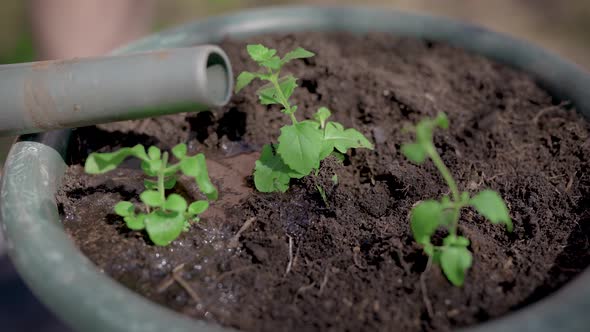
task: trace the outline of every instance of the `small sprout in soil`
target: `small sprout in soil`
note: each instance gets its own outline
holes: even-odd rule
[[[331,179],[332,182],[335,186],[338,185],[339,181],[338,176],[337,174],[334,174]]]
[[[327,207],[329,207],[329,204],[326,193],[324,189],[321,185],[317,184],[316,187],[322,199],[322,200],[326,206]]]
[[[331,155],[340,155],[346,153],[349,148],[363,148],[372,149],[373,145],[358,131],[352,128],[346,129],[339,123],[327,120],[331,114],[330,110],[325,107],[320,107],[312,119],[298,121],[295,116],[298,107],[289,100],[297,86],[297,78],[291,75],[281,75],[281,70],[284,65],[292,60],[312,57],[315,54],[300,47],[288,53],[282,58],[276,55],[277,51],[258,44],[247,46],[247,51],[250,56],[261,68],[261,72],[243,72],[238,76],[235,89],[237,93],[255,79],[259,79],[268,83],[258,90],[257,94],[262,105],[281,105],[283,113],[289,116],[291,124],[282,127],[280,135],[276,144],[266,144],[263,148],[260,158],[256,163],[254,175],[255,187],[262,192],[285,192],[289,187],[289,183],[292,178],[301,178],[318,169],[321,161]]]
[[[325,205],[325,206],[329,208],[328,195],[327,197],[326,191],[320,184],[316,184],[316,188]],[[339,182],[338,183],[338,178],[337,174],[334,174],[331,178],[331,180],[333,188],[337,186]],[[316,172],[315,176],[317,176],[319,171],[320,170],[316,170]]]
[[[402,153],[411,161],[420,164],[425,162],[426,158],[430,158],[440,173],[450,189],[451,196],[444,196],[439,200],[431,200],[421,201],[412,208],[410,220],[412,232],[415,240],[423,246],[425,253],[429,256],[433,263],[440,265],[444,273],[450,282],[456,286],[463,286],[466,272],[472,265],[472,255],[468,248],[470,241],[465,237],[457,235],[457,231],[461,208],[470,206],[494,224],[505,224],[508,231],[512,232],[513,226],[506,204],[497,192],[490,190],[484,190],[472,196],[467,192],[460,192],[456,183],[449,170],[443,162],[433,143],[433,130],[437,127],[447,129],[449,125],[446,114],[440,112],[437,117],[424,119],[411,129],[416,134],[416,142],[403,144],[401,148]],[[431,238],[439,227],[443,227],[448,230],[448,234],[443,240],[441,245],[435,245],[431,242]]]
[[[198,216],[208,209],[210,203],[206,200],[198,200],[189,205],[183,197],[175,193],[166,196],[165,190],[173,189],[176,184],[178,171],[195,179],[200,191],[210,200],[216,200],[218,195],[217,190],[211,182],[209,177],[204,155],[200,153],[193,156],[187,156],[187,146],[183,144],[176,145],[171,151],[173,156],[179,161],[175,164],[169,164],[169,152],[161,152],[159,148],[152,146],[146,151],[143,145],[139,144],[131,148],[127,147],[114,152],[104,153],[91,153],[85,163],[85,171],[89,174],[101,174],[113,170],[128,157],[135,157],[141,160],[141,167],[148,178],[144,180],[145,191],[138,196],[145,206],[138,214],[133,203],[126,201],[118,202],[114,208],[115,213],[123,218],[128,228],[135,230],[146,230],[153,243],[160,246],[164,246],[169,244],[190,227],[190,223],[199,221]]]

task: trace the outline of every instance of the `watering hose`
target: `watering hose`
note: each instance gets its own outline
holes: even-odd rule
[[[0,136],[22,134],[148,117],[186,111],[199,111],[226,104],[230,97],[233,83],[231,67],[226,55],[218,46],[207,45],[190,48],[172,49],[126,55],[37,62],[0,66]]]

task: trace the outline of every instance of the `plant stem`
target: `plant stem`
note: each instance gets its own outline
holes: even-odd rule
[[[164,152],[162,158],[162,162],[160,168],[158,172],[158,190],[162,199],[162,201],[165,201],[165,186],[164,188],[165,171],[167,166],[168,160],[168,152]]]
[[[459,190],[457,185],[450,171],[446,166],[437,151],[433,144],[430,144],[426,150],[428,155],[429,156],[447,184],[451,192],[453,204],[453,208],[452,215],[453,224],[449,228],[449,232],[454,236],[456,236],[457,225],[458,223],[461,206]]]
[[[451,192],[453,201],[458,203],[460,201],[460,197],[458,187],[449,170],[444,163],[433,145],[428,147],[427,152],[429,156],[441,174],[443,178],[449,187]]]
[[[180,169],[180,163],[179,163],[168,166],[167,166],[164,171],[166,174],[175,173]]]
[[[275,74],[271,76],[270,81],[274,87],[277,93],[277,95],[281,104],[285,109],[285,113],[287,113],[290,117],[293,124],[297,124],[297,121],[292,111],[292,107],[289,102],[288,100],[283,93],[278,82],[278,74]]]

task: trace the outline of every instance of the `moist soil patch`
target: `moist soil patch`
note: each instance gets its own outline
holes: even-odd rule
[[[263,194],[254,192],[251,175],[261,145],[276,140],[281,126],[289,121],[277,108],[258,105],[255,83],[234,97],[226,107],[209,112],[183,114],[76,129],[66,176],[57,198],[65,227],[75,243],[102,271],[129,288],[158,303],[190,316],[247,331],[371,330],[440,331],[477,324],[518,309],[548,295],[584,269],[590,261],[588,237],[590,218],[586,208],[590,202],[590,146],[589,125],[580,115],[542,90],[525,74],[443,44],[379,34],[360,36],[345,34],[307,33],[252,38],[246,41],[224,41],[221,46],[228,52],[236,73],[257,69],[244,50],[247,43],[262,43],[283,53],[300,45],[318,54],[313,58],[288,64],[286,70],[301,79],[293,99],[299,107],[299,118],[310,117],[320,105],[331,108],[335,120],[361,131],[375,144],[375,150],[351,150],[343,163],[326,159],[318,175],[294,182],[286,194]],[[182,141],[188,143],[190,153],[204,152],[209,159],[210,175],[220,191],[220,198],[196,225],[167,247],[155,247],[143,233],[128,230],[112,208],[120,200],[136,201],[144,186],[138,163],[132,159],[110,174],[86,176],[81,165],[91,151],[108,151],[140,143],[167,149]],[[474,193],[487,187],[499,191],[507,202],[515,227],[513,234],[483,219],[471,209],[463,210],[459,231],[470,239],[474,262],[462,288],[452,286],[436,266],[426,271],[427,258],[411,236],[408,214],[414,203],[447,194],[447,188],[432,163],[416,166],[400,155],[400,144],[411,139],[401,128],[440,111],[448,113],[451,129],[436,132],[435,144],[462,189]],[[182,178],[175,190],[191,200],[201,198],[193,182]],[[321,183],[328,197],[325,203],[315,187]],[[337,173],[338,185],[330,180]]]

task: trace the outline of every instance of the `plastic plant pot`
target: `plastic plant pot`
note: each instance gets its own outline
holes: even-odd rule
[[[54,199],[54,195],[66,168],[63,155],[69,143],[69,130],[22,136],[9,153],[1,186],[1,217],[10,254],[19,272],[36,295],[63,320],[81,331],[141,332],[156,331],[216,331],[227,330],[216,325],[188,318],[151,302],[114,281],[97,269],[72,243],[62,228]],[[243,38],[254,35],[302,31],[344,31],[356,33],[379,31],[449,43],[506,64],[530,74],[555,97],[572,101],[578,110],[590,117],[590,75],[575,65],[528,43],[474,26],[446,19],[364,7],[281,7],[249,11],[193,23],[146,38],[117,51],[117,54],[218,42],[226,37]],[[586,271],[549,297],[501,318],[467,329],[474,332],[501,331],[507,332],[544,331],[588,331],[590,327],[590,271]]]

